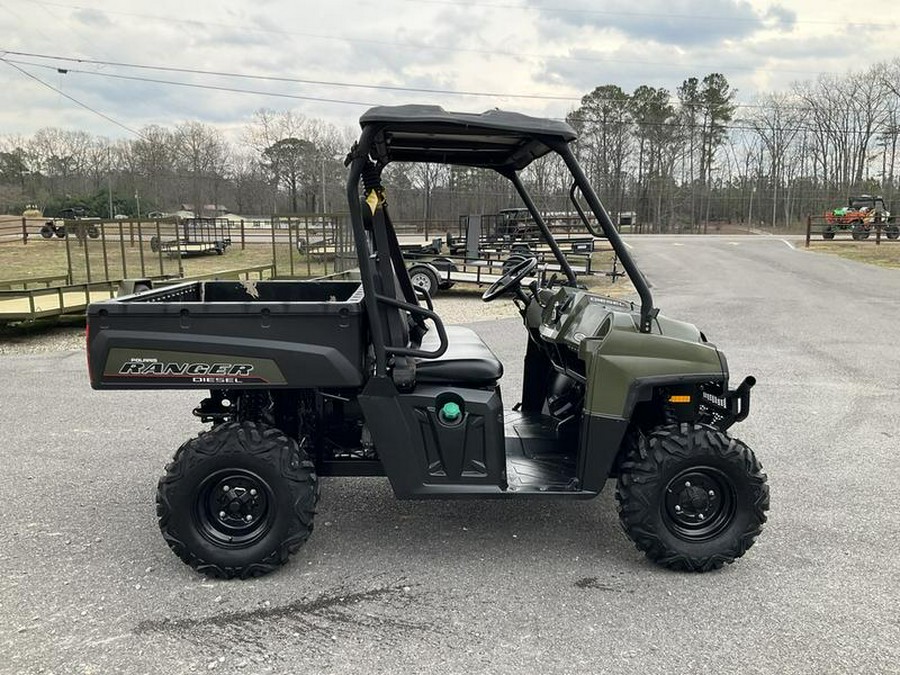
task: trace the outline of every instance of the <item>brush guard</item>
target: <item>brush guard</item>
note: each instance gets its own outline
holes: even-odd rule
[[[702,422],[710,424],[724,431],[736,423],[742,421],[748,417],[750,409],[750,390],[756,383],[756,379],[748,375],[736,389],[728,390],[724,388],[724,383],[720,381],[706,384],[701,387],[701,397],[699,407],[700,418]]]

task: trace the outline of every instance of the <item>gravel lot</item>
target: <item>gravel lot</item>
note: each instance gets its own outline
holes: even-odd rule
[[[609,487],[596,501],[398,502],[383,479],[325,479],[313,537],[285,569],[251,582],[214,582],[194,574],[168,551],[156,528],[152,496],[162,467],[180,443],[201,429],[189,413],[198,396],[189,392],[93,392],[87,382],[82,352],[66,350],[0,357],[0,376],[7,394],[0,399],[2,524],[0,537],[0,673],[197,672],[459,673],[676,672],[805,673],[900,673],[900,624],[898,618],[900,474],[897,470],[900,354],[895,347],[900,272],[793,250],[778,240],[710,238],[645,237],[631,242],[664,313],[694,322],[727,353],[733,376],[757,375],[752,414],[733,430],[755,449],[771,479],[773,511],[761,538],[742,560],[722,570],[701,576],[671,573],[647,563],[620,532]],[[525,335],[517,320],[491,317],[474,325],[506,365],[502,391],[508,407],[517,400]],[[465,302],[462,317],[472,319],[476,300]]]

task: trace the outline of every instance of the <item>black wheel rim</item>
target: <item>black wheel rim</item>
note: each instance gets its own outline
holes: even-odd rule
[[[195,516],[203,536],[216,545],[232,548],[243,548],[255,543],[268,533],[274,521],[275,511],[274,493],[268,483],[255,473],[242,469],[227,469],[213,473],[203,481],[195,499]]]
[[[730,526],[734,519],[736,510],[736,495],[733,481],[721,470],[713,467],[701,466],[684,470],[675,476],[666,486],[662,508],[665,523],[671,532],[683,540],[695,542],[704,541],[714,538]]]

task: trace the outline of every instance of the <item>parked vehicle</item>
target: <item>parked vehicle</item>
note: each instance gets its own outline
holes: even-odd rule
[[[212,427],[179,448],[157,486],[157,512],[164,539],[183,561],[208,576],[252,578],[281,566],[311,536],[320,476],[387,476],[397,498],[592,498],[614,477],[621,525],[645,556],[665,567],[702,573],[741,557],[761,531],[769,504],[768,480],[752,450],[728,431],[748,415],[752,376],[733,388],[725,355],[695,326],[661,315],[645,281],[571,150],[577,133],[566,123],[493,110],[479,115],[417,105],[373,108],[361,117],[361,134],[348,155],[347,189],[360,281],[190,282],[90,305],[87,313],[90,384],[97,389],[209,389],[194,414]],[[500,389],[504,366],[471,328],[446,325],[410,280],[384,196],[382,169],[394,161],[445,163],[496,170],[510,181],[533,216],[537,210],[518,173],[547,153],[557,153],[574,181],[573,200],[584,201],[601,229],[583,220],[591,235],[607,237],[640,297],[636,304],[585,292],[546,226],[535,219],[563,274],[560,283],[543,282],[533,275],[539,262],[532,256],[509,268],[484,291],[485,303],[514,296],[523,322],[524,383],[516,406],[505,410]]]
[[[862,195],[848,199],[848,206],[835,209],[825,213],[826,226],[822,233],[823,238],[827,240],[834,239],[836,233],[842,231],[850,231],[853,239],[860,240],[867,239],[876,226],[882,224],[889,238],[896,239],[900,234],[900,229],[891,219],[891,215],[880,196]]]
[[[87,210],[83,207],[69,207],[59,211],[54,219],[46,221],[40,230],[41,236],[46,239],[56,237],[61,239],[66,237],[69,231],[74,231],[78,238],[88,237],[96,239],[100,237],[100,230],[97,224],[98,219],[87,215]]]

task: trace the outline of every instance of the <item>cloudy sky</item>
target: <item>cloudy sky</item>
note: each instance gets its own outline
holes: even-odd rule
[[[744,100],[826,72],[841,74],[900,56],[900,8],[886,0],[752,0],[569,0],[565,4],[546,0],[384,0],[380,3],[331,0],[316,3],[303,0],[158,0],[151,2],[135,0],[0,0],[0,134],[30,134],[44,125],[80,129],[116,138],[148,124],[174,125],[189,118],[215,124],[227,134],[236,134],[257,108],[290,109],[349,128],[369,104],[430,103],[457,110],[480,111],[495,107],[560,118],[596,85],[617,84],[629,92],[642,83],[674,90],[687,77],[723,72]],[[78,106],[74,98],[110,119]]]

